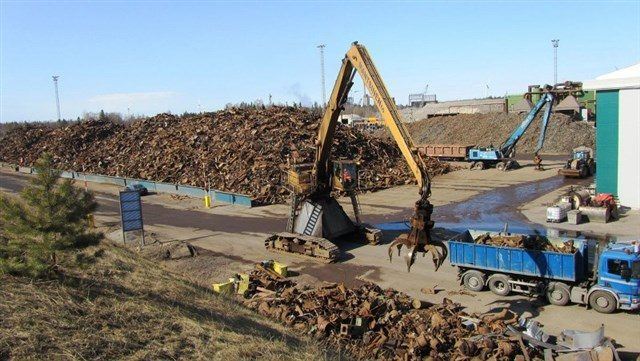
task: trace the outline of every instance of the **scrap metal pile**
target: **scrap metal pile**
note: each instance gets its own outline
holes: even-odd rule
[[[484,146],[491,144],[497,146],[503,143],[513,131],[523,121],[523,115],[516,112],[508,113],[468,114],[461,114],[445,116],[434,116],[415,122],[406,125],[416,144],[473,144]],[[556,153],[569,154],[574,147],[585,146],[595,149],[595,130],[593,126],[581,121],[575,121],[569,116],[555,112],[551,117],[547,130],[545,143],[542,149],[542,153]],[[532,154],[537,146],[537,140],[540,130],[541,121],[535,121],[517,144],[517,154]]]
[[[561,253],[575,253],[577,250],[572,240],[565,242],[561,245],[553,245],[548,239],[539,236],[517,235],[491,235],[487,233],[475,238],[474,242],[476,243],[502,247],[506,247],[521,248],[531,250],[556,252]]]
[[[84,121],[57,128],[38,125],[23,125],[10,130],[0,141],[0,161],[31,166],[44,151],[51,152],[58,168],[73,171],[83,171],[98,174],[138,178],[170,183],[192,185],[251,195],[260,204],[285,202],[288,194],[283,185],[283,172],[290,161],[311,162],[314,155],[314,142],[317,132],[319,114],[300,108],[275,106],[266,108],[232,108],[212,113],[184,116],[162,114],[143,120],[124,125],[105,121]],[[335,138],[334,157],[361,161],[361,188],[375,190],[412,182],[413,178],[394,142],[376,138],[353,128],[339,126]],[[446,173],[451,168],[446,164],[429,159],[428,166],[432,175]]]
[[[460,305],[447,299],[440,304],[433,305],[412,299],[407,295],[392,289],[384,290],[372,283],[366,283],[356,288],[347,288],[343,284],[325,283],[315,288],[302,287],[290,280],[279,278],[262,270],[255,270],[249,275],[250,283],[243,300],[245,305],[263,315],[280,321],[294,329],[322,340],[331,348],[346,351],[356,359],[420,359],[430,357],[436,360],[466,360],[476,357],[482,359],[511,360],[526,357],[542,356],[538,350],[524,344],[517,336],[506,334],[508,325],[517,325],[518,316],[504,308],[501,312],[479,316],[462,313]]]

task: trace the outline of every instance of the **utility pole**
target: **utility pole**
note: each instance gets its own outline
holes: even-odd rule
[[[321,76],[321,80],[322,102],[322,106],[325,107],[326,105],[326,99],[325,78],[324,57],[324,52],[325,44],[321,44],[316,47],[320,49],[320,54]]]
[[[363,107],[365,106],[369,106],[369,100],[367,92],[366,85],[363,80]]]
[[[58,83],[59,76],[55,75],[53,76],[52,76],[54,83],[55,92],[57,109],[57,118],[59,122],[61,119],[60,104],[59,100]]]
[[[559,39],[553,39],[551,40],[554,50],[554,85],[558,83],[557,74],[557,51],[559,43]]]

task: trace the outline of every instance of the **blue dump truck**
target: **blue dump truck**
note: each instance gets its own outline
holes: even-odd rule
[[[466,288],[473,291],[482,291],[486,286],[498,296],[505,296],[513,292],[537,296],[545,296],[551,304],[563,306],[569,303],[587,304],[597,311],[603,313],[611,313],[617,309],[628,310],[640,309],[640,254],[632,252],[631,248],[621,249],[606,249],[600,252],[592,245],[593,257],[589,257],[589,247],[587,242],[576,242],[576,253],[564,253],[532,250],[475,243],[477,237],[489,233],[490,236],[501,234],[482,231],[468,230],[448,241],[450,263],[458,267],[460,280]],[[591,263],[588,258],[594,258]]]

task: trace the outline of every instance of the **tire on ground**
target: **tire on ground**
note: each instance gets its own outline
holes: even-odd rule
[[[478,271],[469,271],[464,274],[462,279],[464,286],[468,289],[472,291],[478,292],[484,290],[485,280],[485,276],[482,272]]]
[[[561,282],[551,282],[547,287],[546,295],[548,300],[551,304],[560,306],[564,306],[568,304],[570,300],[570,288],[565,284]]]
[[[511,286],[509,282],[510,278],[508,276],[501,274],[495,274],[489,278],[488,283],[489,289],[495,294],[501,296],[507,296],[511,291]]]
[[[617,309],[617,301],[615,297],[611,293],[604,291],[597,290],[592,293],[589,298],[589,303],[592,308],[597,311],[601,313],[611,313]]]
[[[483,170],[485,167],[483,162],[480,161],[475,163],[474,162],[473,169],[478,170]]]
[[[496,169],[501,171],[505,171],[506,169],[506,164],[504,162],[500,162],[496,164]]]

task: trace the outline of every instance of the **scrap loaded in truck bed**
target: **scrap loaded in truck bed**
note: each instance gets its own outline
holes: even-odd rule
[[[590,248],[587,242],[571,240],[555,245],[546,238],[538,235],[506,234],[468,230],[448,241],[450,263],[458,268],[458,276],[465,287],[473,291],[481,291],[487,286],[495,295],[506,296],[513,292],[546,297],[551,304],[563,306],[570,303],[587,304],[599,312],[610,313],[617,309],[632,310],[640,308],[640,253],[634,252],[632,248],[618,249],[591,247],[595,257],[590,265],[588,254]]]

